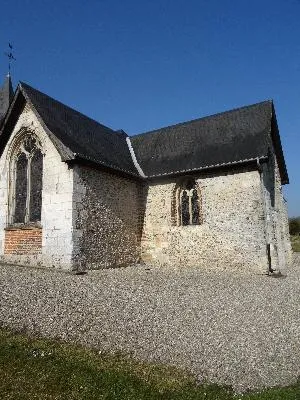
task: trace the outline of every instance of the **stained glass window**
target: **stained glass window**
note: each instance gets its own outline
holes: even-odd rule
[[[36,150],[31,160],[31,166],[30,170],[31,176],[30,201],[30,205],[29,220],[32,222],[40,221],[41,219],[42,190],[42,185],[43,163],[43,156],[40,150],[38,149]]]
[[[20,144],[19,149],[20,154],[16,157],[15,166],[14,214],[13,219],[13,223],[23,223],[36,222],[41,220],[42,192],[43,159],[41,151],[37,145],[37,140],[32,135],[27,135]]]
[[[27,173],[28,161],[26,155],[22,152],[18,157],[16,163],[16,171],[15,194],[15,205],[14,222],[21,223],[25,221],[27,192]]]
[[[26,152],[31,153],[33,153],[36,149],[36,139],[32,136],[27,135],[24,139],[23,144],[23,146]]]

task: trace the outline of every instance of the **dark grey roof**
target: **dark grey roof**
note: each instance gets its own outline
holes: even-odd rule
[[[22,82],[20,82],[20,89],[27,101],[31,104],[38,114],[43,124],[52,134],[52,138],[66,161],[71,160],[79,159],[93,162],[101,165],[110,168],[134,175],[138,175],[137,171],[133,164],[126,140],[127,135],[121,131],[115,131],[101,124],[73,109],[59,102]]]
[[[272,140],[276,152],[282,183],[288,183],[288,177],[280,140],[274,107],[272,101],[268,101],[183,123],[130,137],[132,148],[127,143],[128,137],[124,131],[115,131],[70,108],[24,83],[20,83],[2,126],[0,136],[0,153],[2,152],[8,140],[15,123],[26,102],[28,102],[61,155],[63,160],[67,162],[87,162],[137,177],[155,177],[186,173],[205,169],[218,168],[254,161],[258,158],[267,160]]]
[[[9,107],[9,105],[12,100],[14,93],[10,75],[8,74],[5,79],[3,86],[0,89],[0,124],[6,113]]]
[[[148,132],[131,137],[131,141],[137,160],[146,176],[151,177],[191,171],[216,166],[221,166],[268,156],[271,137],[271,128],[274,110],[272,101],[266,101],[257,104],[190,121]],[[283,158],[283,176],[288,180]]]

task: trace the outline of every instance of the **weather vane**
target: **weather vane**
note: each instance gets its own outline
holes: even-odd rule
[[[8,45],[9,47],[9,51],[4,53],[8,58],[9,75],[10,75],[11,67],[11,62],[16,59],[13,55],[12,50],[13,52],[13,47],[10,42]]]

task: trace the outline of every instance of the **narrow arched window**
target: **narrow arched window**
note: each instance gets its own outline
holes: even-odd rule
[[[198,192],[196,188],[194,188],[192,189],[191,200],[191,220],[192,224],[199,224],[200,222],[200,216],[199,197]]]
[[[30,192],[30,200],[29,217],[30,221],[34,222],[42,220],[41,219],[42,193],[42,185],[43,163],[43,156],[40,150],[38,148],[34,153],[31,162],[31,166],[30,171],[31,177],[30,181],[31,185]]]
[[[189,195],[187,190],[183,190],[181,193],[181,221],[182,225],[189,225],[190,223],[190,202]]]
[[[181,226],[194,225],[199,225],[201,222],[201,212],[200,195],[198,186],[196,182],[193,178],[187,178],[180,181],[175,187],[173,191],[173,196],[171,210],[171,220],[173,225]]]
[[[15,203],[14,222],[21,223],[25,221],[26,208],[27,196],[27,178],[28,160],[25,154],[22,153],[18,155],[16,162],[16,168],[15,191]]]
[[[43,156],[36,138],[32,135],[27,134],[19,144],[15,151],[14,162],[15,177],[13,186],[14,192],[12,200],[14,205],[13,209],[12,218],[12,223],[33,223],[41,220],[42,194],[43,159]]]

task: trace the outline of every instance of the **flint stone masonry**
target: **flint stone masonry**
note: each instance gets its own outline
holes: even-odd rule
[[[218,175],[209,174],[196,177],[201,194],[201,216],[202,224],[191,226],[172,226],[171,211],[171,194],[176,184],[175,180],[170,179],[149,185],[147,199],[142,238],[142,260],[150,263],[175,265],[185,267],[196,265],[202,268],[227,269],[235,268],[249,270],[259,273],[266,273],[268,266],[264,225],[263,200],[261,194],[261,184],[259,172],[243,170],[238,173],[230,173]]]
[[[84,129],[86,137],[78,148],[83,152],[89,150],[94,138],[87,126],[95,128],[103,141],[102,151],[106,145],[111,150],[110,134],[121,140],[116,149],[129,163],[128,147],[124,153],[120,142],[125,141],[126,134],[113,132],[70,109],[27,87],[49,124],[58,132],[58,137],[49,132],[47,126],[31,107],[29,101],[22,110],[17,110],[16,121],[0,160],[0,261],[24,265],[35,265],[70,270],[80,270],[126,266],[140,261],[157,265],[176,265],[182,268],[196,266],[203,269],[226,270],[232,269],[261,274],[276,270],[286,273],[291,256],[286,205],[282,194],[280,173],[271,136],[267,136],[269,154],[243,167],[231,166],[216,172],[196,173],[190,174],[196,181],[201,202],[200,225],[176,226],[174,214],[174,191],[183,175],[170,178],[155,177],[149,178],[135,176],[124,170],[96,164],[73,152],[60,141],[67,138],[60,130],[59,120],[66,124],[80,120],[82,125],[70,125],[73,136],[72,147],[81,142],[80,129]],[[41,220],[34,228],[40,228],[38,240],[31,232],[25,232],[28,225],[18,227],[13,224],[13,213],[11,197],[15,180],[12,171],[12,158],[14,146],[24,133],[35,135],[40,143],[43,156],[43,176]],[[57,126],[48,119],[50,111],[57,116]],[[280,169],[286,183],[287,175],[285,167]],[[7,229],[23,228],[13,233]],[[62,143],[68,151],[61,153]],[[271,111],[269,102],[263,105]],[[48,111],[43,108],[43,103],[48,104]],[[64,120],[66,112],[70,120]]]
[[[74,263],[80,269],[104,268],[128,265],[137,262],[140,256],[140,247],[142,204],[142,193],[141,184],[135,181],[109,173],[80,166],[74,166],[74,183],[73,206],[74,227],[73,231],[74,249],[73,257]]]
[[[271,244],[271,249],[272,267],[286,274],[289,265],[292,259],[292,251],[289,232],[288,217],[287,204],[283,197],[282,188],[279,170],[276,158],[274,156],[274,149],[272,143],[269,144],[273,151],[270,156],[270,161],[262,166],[262,180],[265,202],[266,234],[267,242]]]
[[[127,265],[138,261],[140,256],[140,244],[142,221],[142,198],[143,186],[136,181],[86,167],[76,166],[70,168],[66,163],[62,162],[59,154],[30,107],[26,105],[17,123],[0,161],[0,167],[2,171],[0,194],[0,223],[1,227],[0,242],[2,253],[0,260],[21,265],[35,265],[68,269],[104,268]],[[24,228],[18,234],[5,230],[9,225],[9,173],[11,148],[20,131],[29,131],[34,133],[41,143],[44,156],[43,165],[43,180],[41,230],[42,239],[41,248],[33,250],[37,245],[36,239],[31,236]],[[12,234],[15,238],[12,245]],[[25,246],[24,235],[27,237]]]
[[[58,152],[29,106],[26,106],[22,112],[14,128],[13,132],[0,160],[0,169],[1,173],[0,184],[0,249],[1,253],[0,260],[5,262],[23,265],[38,265],[48,267],[54,267],[68,269],[72,269],[72,253],[73,249],[72,236],[72,216],[73,170],[69,169],[66,163],[62,162]],[[10,172],[10,159],[12,146],[21,131],[28,131],[34,133],[41,143],[44,156],[43,163],[43,182],[41,223],[42,229],[42,250],[37,254],[32,254],[31,248],[28,238],[27,245],[28,251],[26,252],[24,246],[18,253],[5,251],[9,246],[8,240],[10,236],[5,229],[9,226],[9,188],[11,183]],[[32,240],[32,246],[36,242]]]

